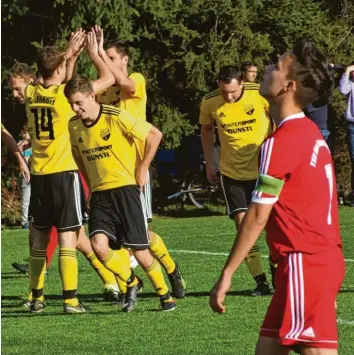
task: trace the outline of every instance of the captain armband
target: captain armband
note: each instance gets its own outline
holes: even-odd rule
[[[282,190],[284,184],[283,180],[272,177],[272,176],[260,174],[258,178],[255,190],[256,191],[267,194],[268,195],[279,197],[280,194]]]

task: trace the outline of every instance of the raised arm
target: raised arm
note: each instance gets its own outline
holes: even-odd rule
[[[97,41],[95,30],[91,28],[91,30],[87,35],[87,47],[88,53],[91,59],[97,70],[98,74],[98,79],[92,82],[93,89],[96,94],[100,92],[104,91],[110,87],[114,84],[114,78],[111,72],[98,53],[98,47],[99,45]],[[101,31],[99,41],[103,43],[103,31]]]
[[[69,81],[72,77],[74,75],[76,63],[78,58],[84,47],[85,35],[85,31],[83,31],[80,27],[79,29],[72,33],[66,50],[66,56],[67,60],[66,67],[66,77],[65,82]]]
[[[115,83],[123,90],[129,95],[132,96],[135,94],[136,87],[135,86],[135,82],[131,79],[125,75],[125,73],[113,63],[106,53],[103,47],[103,41],[104,40],[100,41],[99,50],[99,54],[113,75],[115,80]],[[96,35],[97,34],[99,34],[99,38],[101,36],[102,30],[99,26],[95,26]]]

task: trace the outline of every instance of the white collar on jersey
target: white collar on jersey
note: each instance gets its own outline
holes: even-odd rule
[[[284,118],[278,126],[278,129],[284,122],[295,119],[304,118],[305,116],[304,112],[302,110],[301,112],[294,114],[288,116]]]

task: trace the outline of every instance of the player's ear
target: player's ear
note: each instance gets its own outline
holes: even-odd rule
[[[296,82],[293,80],[287,80],[285,83],[284,91],[296,91]]]
[[[128,64],[129,58],[127,55],[123,57],[123,60],[124,64]]]

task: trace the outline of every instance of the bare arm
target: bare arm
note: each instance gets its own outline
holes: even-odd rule
[[[2,128],[1,133],[1,137],[10,151],[11,151],[16,158],[20,166],[20,170],[26,181],[28,184],[30,181],[30,174],[28,166],[16,142],[10,133],[4,128]]]
[[[126,75],[125,74],[121,69],[117,67],[107,55],[103,47],[103,40],[101,40],[99,45],[99,54],[102,59],[109,69],[112,74],[113,74],[114,78],[116,84],[129,95],[132,96],[134,95],[136,89],[135,86],[135,82]],[[102,30],[99,25],[98,27],[96,24],[95,29],[96,33],[100,39],[101,39]]]
[[[87,36],[87,47],[88,53],[91,59],[97,70],[98,74],[98,79],[92,82],[93,89],[96,94],[100,92],[104,91],[110,87],[114,84],[114,78],[111,72],[98,53],[98,45],[99,47],[94,29],[91,29]],[[100,36],[100,41],[103,42],[103,30]]]
[[[145,141],[145,149],[143,159],[140,165],[137,170],[136,175],[137,184],[141,188],[148,183],[148,170],[151,163],[155,155],[159,145],[162,138],[162,134],[156,127],[152,126]]]
[[[211,123],[207,125],[202,125],[201,132],[201,138],[203,150],[204,157],[206,165],[207,173],[208,180],[213,184],[219,183],[219,178],[216,173],[217,173],[217,169],[214,167],[213,162],[214,137],[214,127]]]
[[[210,299],[210,306],[215,312],[222,313],[226,312],[224,302],[226,294],[230,289],[231,285],[231,281],[234,274],[238,269],[252,247],[258,239],[267,222],[274,204],[261,204],[252,202],[243,220],[239,229],[234,243],[219,279],[216,283],[211,292]]]
[[[82,51],[84,42],[85,40],[85,31],[83,31],[80,27],[76,32],[72,33],[67,47],[66,54],[67,61],[66,66],[66,75],[65,82],[69,81],[72,77],[75,71],[76,63],[79,56]]]

